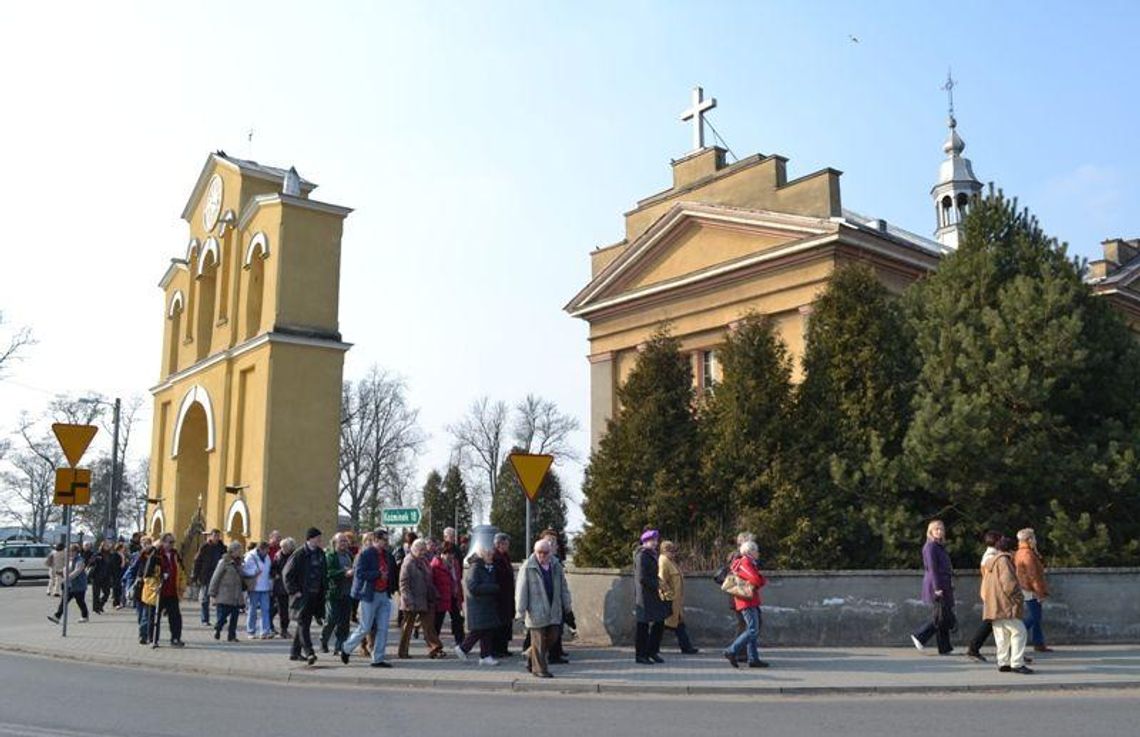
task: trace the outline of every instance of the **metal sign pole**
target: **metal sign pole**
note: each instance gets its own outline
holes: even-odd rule
[[[530,498],[526,497],[525,524],[525,535],[526,541],[524,547],[524,554],[528,554],[527,551],[533,543],[531,536],[531,510],[532,504]]]
[[[70,549],[71,539],[71,515],[72,505],[64,505],[65,544],[63,553],[65,557],[63,599],[62,635],[65,639],[67,635],[68,618],[70,594],[71,566],[72,566]]]

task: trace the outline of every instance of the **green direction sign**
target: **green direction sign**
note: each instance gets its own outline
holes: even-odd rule
[[[417,508],[386,508],[382,510],[381,521],[384,526],[415,526],[419,524],[421,517],[421,511]]]

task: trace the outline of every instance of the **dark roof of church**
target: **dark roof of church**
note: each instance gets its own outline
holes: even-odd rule
[[[215,155],[237,165],[242,171],[257,173],[283,181],[288,172],[288,170],[259,163],[251,160],[238,158],[227,154],[220,149]],[[301,177],[300,181],[303,188],[307,188],[312,189],[317,187],[317,184]]]

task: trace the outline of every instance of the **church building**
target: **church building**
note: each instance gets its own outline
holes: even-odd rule
[[[625,237],[591,252],[591,280],[564,309],[589,324],[591,448],[596,448],[618,406],[617,391],[636,363],[639,348],[665,322],[691,360],[696,391],[710,390],[721,376],[716,353],[734,323],[751,310],[772,317],[792,357],[798,379],[806,326],[814,302],[834,272],[846,264],[861,263],[870,266],[887,288],[897,293],[936,266],[941,256],[957,247],[963,218],[973,195],[982,189],[964,152],[952,106],[940,175],[931,192],[936,224],[935,241],[845,208],[841,193],[841,172],[827,168],[789,180],[785,156],[756,154],[729,164],[726,148],[704,145],[704,113],[715,106],[715,99],[705,100],[699,87],[694,90],[692,107],[681,116],[693,124],[693,150],[672,163],[672,186],[637,202],[625,215]]]
[[[219,153],[209,154],[182,213],[190,234],[184,253],[172,259],[158,286],[163,290],[163,344],[159,383],[151,389],[154,403],[147,532],[172,532],[181,540],[196,519],[238,541],[265,539],[272,528],[297,536],[310,525],[335,530],[338,489],[339,412],[344,352],[349,348],[338,331],[341,231],[350,209],[309,198],[317,185],[300,177],[295,169],[283,170]]]

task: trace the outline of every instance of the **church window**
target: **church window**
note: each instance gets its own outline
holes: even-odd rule
[[[217,274],[218,268],[217,251],[204,250],[200,258],[201,262],[198,275],[196,281],[198,294],[196,336],[197,345],[196,350],[197,360],[201,360],[209,354],[213,335],[215,305],[217,288]]]
[[[957,196],[957,217],[959,221],[963,220],[967,212],[969,201],[969,196],[965,193],[959,193]]]
[[[715,350],[705,350],[701,352],[701,389],[706,392],[712,392],[717,384],[720,371],[718,362]]]
[[[244,268],[249,272],[246,283],[246,317],[244,338],[249,339],[260,333],[264,286],[264,261],[268,256],[268,243],[264,233],[259,232],[253,237],[246,253]]]
[[[941,199],[941,225],[944,227],[951,225],[954,221],[953,216],[953,203],[952,199],[948,194]]]
[[[166,374],[172,374],[178,370],[178,360],[179,348],[181,343],[183,306],[183,296],[181,291],[177,291],[171,299],[168,311],[168,320],[170,324],[167,339],[167,357]]]

